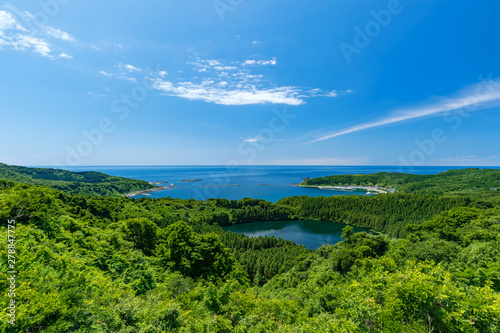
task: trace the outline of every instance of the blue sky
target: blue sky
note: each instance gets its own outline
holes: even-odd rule
[[[19,165],[224,165],[228,164],[323,165],[419,165],[500,166],[500,61],[500,22],[495,16],[500,10],[500,3],[492,1],[350,1],[266,1],[262,0],[106,1],[44,0],[40,1],[8,1],[0,5],[0,114],[1,124],[0,162]]]

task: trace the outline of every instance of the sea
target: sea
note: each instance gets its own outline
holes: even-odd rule
[[[77,167],[61,167],[71,171],[97,171],[116,176],[131,178],[152,182],[163,182],[161,186],[172,186],[163,190],[149,193],[148,197],[155,198],[166,197],[203,200],[211,198],[222,198],[234,200],[249,198],[262,199],[273,202],[287,197],[304,195],[313,197],[339,195],[364,195],[364,192],[348,192],[301,187],[296,186],[306,178],[346,174],[365,174],[381,172],[406,172],[398,166],[235,166],[231,167],[225,166],[79,166]],[[427,166],[423,167],[413,167],[410,173],[419,174],[434,174],[452,169],[462,169],[467,167]],[[198,180],[193,182],[186,182],[186,180]],[[142,195],[135,198],[145,197]]]

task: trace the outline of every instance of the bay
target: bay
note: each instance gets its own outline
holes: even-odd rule
[[[240,166],[232,168],[225,166],[80,166],[76,167],[61,167],[73,171],[98,171],[112,175],[154,182],[161,181],[167,186],[174,183],[174,187],[151,193],[152,198],[166,197],[203,200],[210,198],[223,198],[233,200],[238,200],[246,197],[260,199],[275,202],[285,197],[306,195],[315,197],[320,196],[345,195],[363,195],[363,192],[352,193],[314,188],[299,187],[291,184],[297,184],[307,177],[311,178],[331,175],[350,174],[364,174],[380,172],[405,172],[399,166]],[[412,173],[419,174],[433,174],[453,168],[444,166],[435,167],[413,167]],[[202,181],[192,182],[182,182],[182,180],[193,180],[202,178]],[[462,167],[452,167],[457,170]]]

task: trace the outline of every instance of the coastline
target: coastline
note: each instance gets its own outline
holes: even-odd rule
[[[163,187],[157,187],[145,190],[135,191],[124,195],[124,196],[129,198],[134,197],[138,195],[145,195],[150,196],[149,192],[154,192],[163,190],[169,188],[173,187],[171,186],[165,186]]]
[[[366,191],[368,195],[374,192],[378,194],[396,193],[395,192],[394,188],[389,189],[381,187],[371,186],[360,186],[356,185],[344,186],[333,186],[311,185],[303,185],[299,184],[298,186],[303,187],[317,188],[321,190],[332,190],[344,192],[352,192],[361,190],[362,191]]]

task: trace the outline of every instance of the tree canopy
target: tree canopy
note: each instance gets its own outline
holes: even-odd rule
[[[371,197],[341,196],[330,198],[293,197],[274,203],[252,199],[234,201],[219,199],[201,201],[166,198],[150,199],[74,194],[36,185],[0,179],[0,241],[3,249],[8,249],[8,221],[15,220],[16,299],[16,326],[10,326],[4,309],[0,332],[356,332],[500,332],[500,205],[497,197],[406,194],[390,194]],[[377,229],[381,234],[353,233],[350,225],[343,229],[344,241],[312,250],[288,241],[271,237],[251,238],[223,230],[222,226],[259,220],[302,219],[321,219]],[[0,300],[5,310],[9,301],[8,251],[0,251]]]

